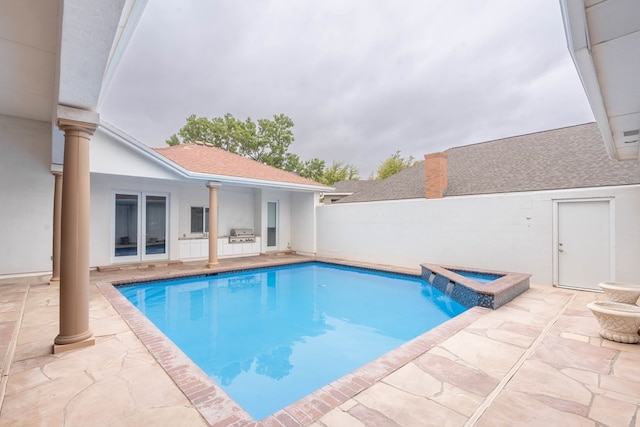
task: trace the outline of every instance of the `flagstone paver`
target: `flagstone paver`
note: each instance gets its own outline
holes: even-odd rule
[[[547,396],[551,398],[567,401],[574,402],[587,408],[593,397],[592,394],[587,387],[578,381],[568,376],[563,374],[560,370],[540,361],[534,360],[528,360],[523,365],[509,383],[507,389],[525,393],[529,393],[538,396]]]
[[[90,318],[97,345],[85,349],[53,355],[50,348],[58,331],[59,291],[45,283],[48,277],[0,279],[0,366],[3,374],[0,383],[0,426],[47,425],[98,425],[121,426],[155,425],[194,426],[203,425],[269,427],[310,425],[315,427],[352,426],[551,426],[640,426],[640,346],[610,342],[599,337],[597,322],[586,307],[587,302],[604,299],[605,295],[536,286],[496,311],[478,309],[462,323],[458,319],[388,355],[258,423],[229,408],[229,401],[202,388],[180,389],[174,378],[195,373],[184,365],[190,362],[170,352],[153,356],[148,348],[158,348],[158,337],[152,333],[139,338],[108,299],[93,284],[90,288]],[[92,272],[92,281],[119,280],[185,272],[203,268],[195,263],[156,269]],[[234,260],[222,267],[287,263],[287,259],[259,257],[254,260]],[[163,368],[156,359],[168,356],[174,361]]]
[[[533,398],[526,393],[506,390],[502,392],[477,422],[476,427],[488,427],[551,426],[596,427],[596,422],[586,417],[554,408],[537,399]]]
[[[596,395],[589,411],[589,417],[602,424],[614,426],[629,426],[638,408],[638,406],[600,395]]]

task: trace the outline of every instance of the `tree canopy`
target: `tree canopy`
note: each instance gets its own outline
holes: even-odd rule
[[[292,129],[294,125],[293,120],[284,114],[274,115],[272,119],[260,119],[254,122],[250,117],[243,121],[228,113],[223,116],[210,119],[193,115],[187,117],[185,125],[175,134],[170,137],[166,142],[169,146],[198,141],[211,144],[216,147],[226,150],[280,169],[296,173],[306,178],[321,182],[325,169],[325,161],[316,158],[304,162],[295,154],[288,151],[295,138]]]
[[[294,140],[292,129],[294,125],[293,121],[284,114],[274,115],[272,120],[268,119],[260,119],[255,123],[250,117],[243,121],[228,113],[221,117],[210,119],[203,117],[189,116],[186,120],[186,124],[166,141],[169,146],[177,145],[182,143],[200,141],[246,157],[281,169],[285,167],[289,159],[287,155],[290,146]]]
[[[346,163],[342,162],[338,162],[334,161],[330,166],[325,168],[321,178],[319,182],[321,182],[327,185],[332,185],[338,181],[349,180],[360,180],[359,171],[356,167],[351,164]]]
[[[272,119],[260,119],[254,122],[250,117],[243,121],[228,113],[223,116],[210,119],[192,114],[186,119],[186,123],[177,133],[172,135],[166,142],[170,146],[191,142],[202,142],[284,170],[296,173],[306,178],[328,185],[332,185],[336,182],[343,180],[359,180],[359,170],[352,164],[334,161],[330,166],[326,167],[325,161],[317,158],[302,161],[299,156],[289,151],[290,146],[294,141],[293,129],[294,124],[291,118],[283,114],[274,115]]]
[[[381,163],[377,170],[375,179],[384,179],[416,164],[418,162],[411,156],[405,159],[401,156],[401,152],[398,150],[388,158]]]

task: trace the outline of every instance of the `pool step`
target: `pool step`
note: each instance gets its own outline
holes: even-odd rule
[[[277,256],[294,255],[297,253],[296,252],[292,250],[284,250],[286,251],[281,251],[265,252],[264,255],[269,256]]]
[[[160,267],[165,267],[178,265],[182,265],[184,263],[180,260],[163,260],[165,261],[148,262],[140,263],[124,264],[101,266],[97,266],[97,271],[102,272],[106,272],[126,270],[139,270]]]

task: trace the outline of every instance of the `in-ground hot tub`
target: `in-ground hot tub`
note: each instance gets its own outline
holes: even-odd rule
[[[467,308],[477,306],[495,309],[503,305],[529,289],[530,274],[486,270],[472,269],[462,267],[446,266],[424,263],[422,267],[422,279],[452,298]]]

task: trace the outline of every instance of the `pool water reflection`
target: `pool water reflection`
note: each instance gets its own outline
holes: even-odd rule
[[[253,417],[259,420],[465,311],[463,307],[420,279],[319,263],[305,264],[146,284],[119,288],[120,292],[142,312]]]

